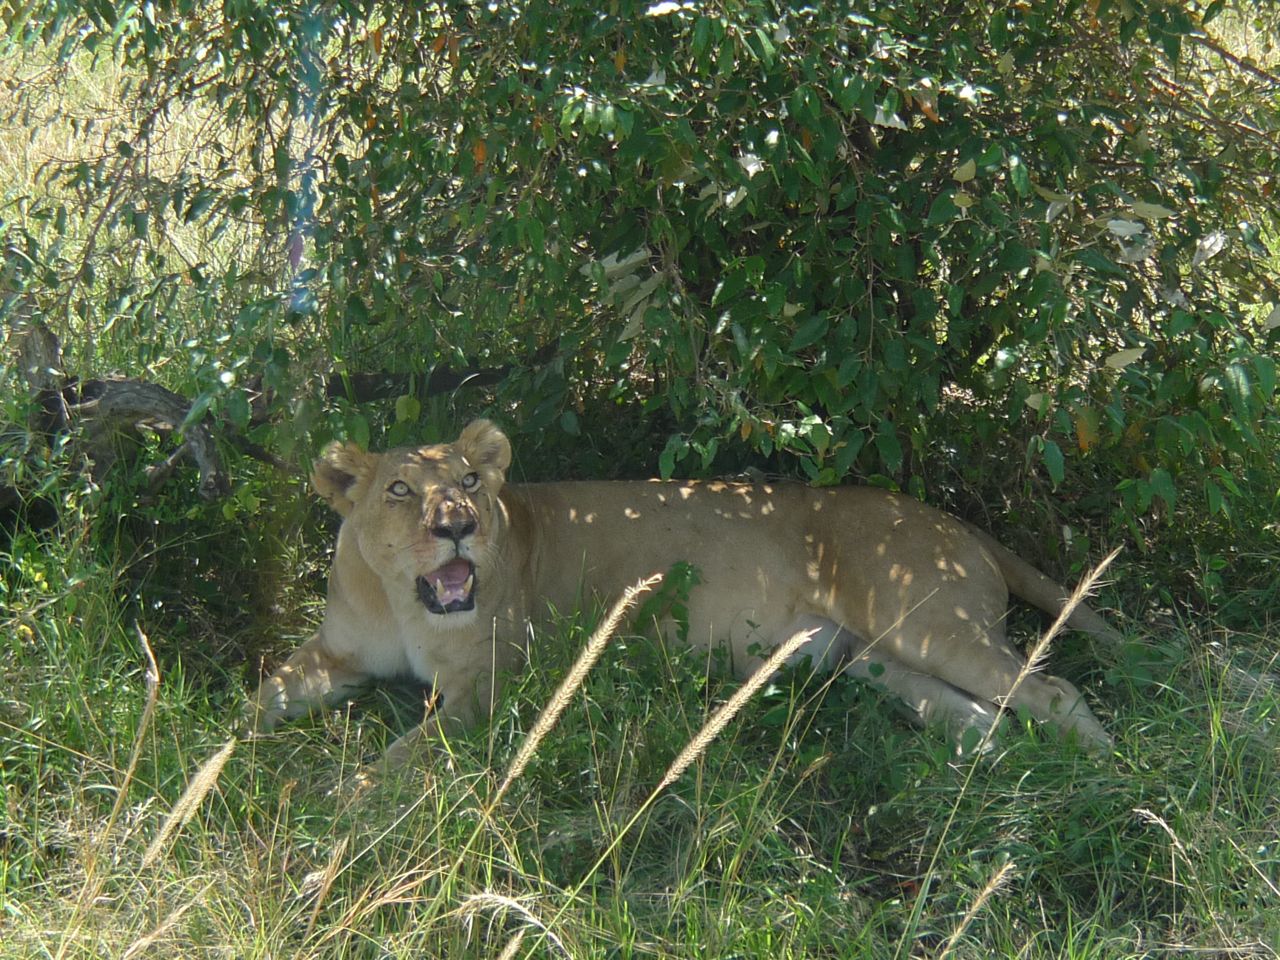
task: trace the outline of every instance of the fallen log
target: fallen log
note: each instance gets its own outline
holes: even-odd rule
[[[191,401],[159,385],[133,378],[107,378],[82,381],[68,376],[64,370],[60,340],[36,314],[29,299],[20,294],[9,294],[6,305],[11,324],[10,340],[17,357],[19,371],[34,402],[28,428],[32,433],[50,440],[57,436],[75,431],[80,449],[88,459],[96,482],[119,457],[122,436],[137,435],[140,428],[180,436],[179,447],[159,463],[144,468],[149,489],[154,492],[166,481],[181,460],[190,459],[199,468],[199,496],[210,501],[229,493],[230,483],[206,416],[190,423]]]
[[[210,502],[228,494],[232,485],[218,448],[218,439],[253,458],[289,472],[302,473],[298,465],[285,461],[253,442],[225,421],[218,421],[206,414],[191,419],[192,401],[164,387],[138,378],[118,377],[79,379],[65,373],[59,338],[26,308],[13,310],[10,342],[15,346],[21,373],[34,402],[28,430],[47,439],[75,432],[80,449],[88,459],[96,482],[130,444],[138,446],[141,431],[176,437],[179,445],[161,460],[142,468],[150,493],[156,492],[185,460],[193,463],[199,471],[198,493]],[[360,403],[396,398],[416,389],[422,397],[453,392],[461,388],[496,385],[512,372],[514,364],[459,370],[441,366],[424,375],[383,372],[336,374],[326,377],[325,396],[342,397]],[[265,391],[253,404],[252,426],[268,421],[272,405]],[[553,341],[537,351],[529,360],[536,366],[552,360],[559,345]]]

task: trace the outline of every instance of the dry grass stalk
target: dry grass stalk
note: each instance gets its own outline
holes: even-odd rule
[[[946,941],[937,956],[937,960],[943,960],[951,953],[959,939],[971,924],[989,898],[1003,886],[1014,870],[1014,861],[1007,861],[989,879],[967,911],[959,924]]]
[[[513,783],[521,776],[542,742],[554,727],[617,629],[623,618],[639,597],[661,583],[664,575],[656,574],[629,587],[614,605],[606,618],[597,628],[548,703],[546,704],[509,768],[490,803],[490,808],[497,803]]]
[[[1063,629],[1073,612],[1087,597],[1092,591],[1105,571],[1124,548],[1116,547],[1080,582],[1067,600],[1062,610],[1028,655],[1026,668],[1020,675],[1013,689],[1030,673],[1038,669],[1047,655],[1051,643]]]
[[[486,891],[466,898],[459,908],[459,914],[468,917],[483,910],[513,914],[521,919],[524,925],[514,934],[501,953],[499,957],[510,957],[515,955],[524,939],[527,930],[535,929],[564,956],[570,957],[574,956],[564,942],[521,902],[510,897]]]
[[[166,819],[160,831],[144,853],[141,864],[143,870],[152,865],[162,854],[173,834],[189,822],[204,799],[216,783],[223,768],[233,752],[238,741],[232,736],[217,753],[203,764]]]
[[[57,960],[62,960],[71,942],[69,936],[76,928],[79,918],[88,904],[95,900],[104,880],[96,871],[97,862],[103,847],[110,840],[116,822],[123,807],[142,752],[144,741],[152,720],[157,702],[161,677],[158,665],[147,637],[135,622],[135,630],[147,663],[146,677],[147,689],[146,699],[129,761],[116,794],[116,798],[98,841],[89,852],[85,868],[86,879],[72,914],[65,927],[66,933],[56,955]]]
[[[458,856],[444,873],[434,870],[407,870],[390,890],[374,900],[371,905],[355,904],[339,927],[346,927],[368,909],[408,896],[429,879],[435,878],[443,889],[451,884],[472,851],[475,842],[485,828],[493,824],[492,815],[510,786],[522,775],[543,741],[554,727],[600,656],[625,616],[640,596],[662,582],[663,574],[656,574],[627,588],[594,632],[552,697],[544,707],[498,787],[482,809],[474,830],[461,847]],[[429,924],[435,916],[432,910],[422,921]],[[540,928],[544,936],[554,939],[554,935],[548,929]],[[432,902],[437,907],[441,900]]]
[[[1059,614],[1028,653],[1025,663],[1005,696],[996,702],[1001,705],[1011,702],[1014,694],[1028,676],[1039,669],[1048,655],[1051,644],[1061,632],[1073,612],[1090,594],[1104,572],[1119,554],[1123,548],[1117,547],[1083,578],[1068,598]],[[986,743],[992,743],[1002,715],[996,713],[982,741]],[[981,757],[981,751],[975,751],[975,757]]]
[[[498,956],[497,960],[513,960],[523,943],[526,933],[526,929],[522,928],[517,931]]]
[[[316,892],[304,936],[309,939],[315,928],[320,912],[334,881],[341,871],[341,861],[346,852],[349,841],[349,837],[343,837],[339,842],[336,849],[323,869],[316,877],[315,882]]]
[[[719,735],[736,714],[759,689],[778,672],[786,661],[818,632],[817,627],[797,632],[776,648],[773,652],[726,702],[722,704],[684,748],[672,763],[652,793],[656,795],[679,778]]]
[[[754,694],[781,669],[784,663],[818,632],[818,627],[797,632],[774,650],[728,700],[720,706],[677,756],[658,783],[587,870],[565,899],[560,909],[543,933],[550,937],[550,926],[556,924],[575,901],[583,889],[666,787],[673,783],[694,763]]]
[[[1025,664],[1019,673],[1005,698],[1007,702],[1025,679],[1040,666],[1047,655],[1052,642],[1061,631],[1074,610],[1079,606],[1097,583],[1103,573],[1120,553],[1121,548],[1116,548],[1109,554],[1080,582],[1067,600],[1059,614],[1029,653]],[[982,751],[975,751],[959,792],[936,843],[912,912],[911,928],[918,922],[936,874],[938,863],[959,811],[961,798],[966,794],[983,756]],[[998,712],[982,741],[991,742],[1001,719]]]
[[[177,923],[191,907],[199,903],[203,900],[204,895],[213,884],[212,880],[195,896],[182,903],[175,909],[153,930],[147,934],[137,939],[130,945],[122,956],[120,960],[132,960],[160,941]]]

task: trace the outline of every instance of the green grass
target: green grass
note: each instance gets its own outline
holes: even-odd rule
[[[1086,646],[1064,640],[1054,667],[1085,683],[1118,740],[1114,756],[1098,760],[1014,721],[996,753],[979,762],[956,761],[939,735],[906,727],[876,694],[850,683],[782,681],[752,700],[674,785],[651,796],[672,762],[735,687],[702,654],[668,649],[628,632],[614,638],[526,769],[496,806],[490,802],[502,774],[586,639],[586,624],[570,617],[537,643],[531,669],[512,684],[495,725],[354,803],[335,790],[417,714],[415,692],[380,693],[236,749],[204,804],[147,867],[142,856],[198,767],[224,744],[244,690],[243,675],[205,665],[189,674],[164,625],[183,620],[138,600],[136,571],[84,563],[82,548],[20,535],[5,556],[0,771],[6,806],[0,844],[0,957],[486,957],[498,955],[552,957],[1139,957],[1185,950],[1268,957],[1280,939],[1280,745],[1276,691],[1242,681],[1224,654],[1263,670],[1275,637],[1263,622],[1255,634],[1189,629],[1097,666]],[[137,619],[161,660],[154,711],[148,716],[147,656],[132,625]],[[303,622],[271,628],[301,633]]]

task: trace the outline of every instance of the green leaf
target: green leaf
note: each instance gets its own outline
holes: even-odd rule
[[[863,94],[865,84],[863,78],[857,74],[848,74],[840,77],[834,95],[837,104],[847,113],[854,112]]]
[[[782,702],[769,707],[764,713],[760,715],[757,721],[761,728],[768,730],[779,730],[784,728],[793,711],[792,703]]]
[[[1128,276],[1131,271],[1124,269],[1106,257],[1095,248],[1087,248],[1076,253],[1077,260],[1087,266],[1101,273],[1114,276]]]
[[[1019,196],[1027,196],[1031,190],[1030,178],[1026,165],[1021,158],[1016,154],[1009,157],[1008,162],[1010,181],[1016,192]]]
[[[862,359],[852,354],[843,358],[837,370],[836,385],[838,389],[843,390],[849,386],[857,377],[862,366]]]
[[[225,397],[223,403],[223,410],[230,421],[237,429],[243,431],[248,427],[252,414],[251,404],[245,391],[240,389],[232,389]]]
[[[831,434],[826,424],[816,417],[806,418],[799,433],[810,445],[820,458],[824,456],[830,444]]]
[[[736,298],[746,288],[749,276],[747,271],[741,264],[730,271],[720,282],[713,293],[711,300],[711,306],[719,306]]]
[[[762,28],[756,28],[753,33],[749,36],[748,45],[757,56],[765,67],[771,67],[776,56],[776,48],[767,33]]]
[[[1260,392],[1264,401],[1269,404],[1273,401],[1277,380],[1277,363],[1272,357],[1262,354],[1253,357],[1254,370]]]
[[[522,222],[521,226],[523,230],[525,241],[528,248],[536,253],[544,253],[545,243],[545,228],[539,219],[531,217]]]
[[[1042,458],[1052,483],[1055,488],[1065,480],[1065,466],[1063,453],[1059,445],[1051,439],[1043,439]]]
[[[676,462],[687,456],[689,449],[688,441],[680,435],[671,435],[659,457],[659,474],[662,479],[670,479],[674,472]]]
[[[882,464],[888,473],[896,473],[902,465],[903,453],[893,423],[886,418],[880,421],[877,427],[877,431],[873,442]]]
[[[416,396],[406,394],[396,398],[394,406],[395,421],[403,423],[412,423],[418,421],[421,410],[421,403]]]
[[[806,320],[797,330],[787,349],[787,353],[792,353],[812,345],[822,339],[828,329],[829,321],[825,315],[813,315]]]
[[[846,432],[837,446],[834,459],[834,468],[837,474],[842,477],[849,473],[865,443],[865,437],[860,431],[853,430]]]
[[[625,340],[618,340],[609,347],[605,356],[605,366],[611,368],[616,368],[622,365],[632,353],[632,346],[630,342]]]
[[[1142,23],[1139,17],[1135,15],[1122,16],[1119,32],[1119,37],[1122,44],[1128,46],[1132,41]]]
[[[926,221],[926,226],[936,226],[948,222],[956,217],[960,211],[955,202],[952,192],[948,191],[940,194],[936,197],[930,207]]]
[[[1163,500],[1170,511],[1174,509],[1176,498],[1176,489],[1171,474],[1163,468],[1154,468],[1151,472],[1148,480],[1152,494],[1159,497]]]
[[[695,23],[693,35],[692,50],[694,57],[701,60],[708,49],[711,35],[711,20],[705,16],[700,16]]]
[[[183,218],[184,222],[189,224],[199,219],[212,207],[217,198],[215,192],[208,190],[201,190],[196,193],[188,207]]]
[[[192,404],[179,428],[179,432],[183,432],[202,421],[216,394],[212,391],[203,391]]]
[[[345,433],[349,439],[362,448],[368,449],[370,444],[370,425],[368,419],[358,412],[351,411],[344,417]]]
[[[1222,515],[1229,515],[1227,504],[1221,489],[1212,479],[1205,478],[1204,489],[1208,511],[1211,516]]]
[[[1007,8],[999,4],[992,13],[987,29],[987,34],[993,48],[999,51],[1004,49],[1008,42],[1009,12]]]
[[[1242,363],[1234,362],[1227,365],[1223,371],[1220,381],[1229,400],[1236,413],[1242,420],[1246,420],[1252,416],[1250,400],[1250,382],[1248,374]]]

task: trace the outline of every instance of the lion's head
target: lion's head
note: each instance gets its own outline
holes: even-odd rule
[[[312,480],[316,490],[344,519],[344,535],[352,535],[365,562],[382,580],[388,592],[413,592],[428,612],[458,625],[473,618],[477,597],[493,550],[502,508],[498,499],[512,455],[509,441],[495,425],[485,419],[469,423],[455,443],[395,449],[377,455],[351,444],[333,443],[315,464]]]

